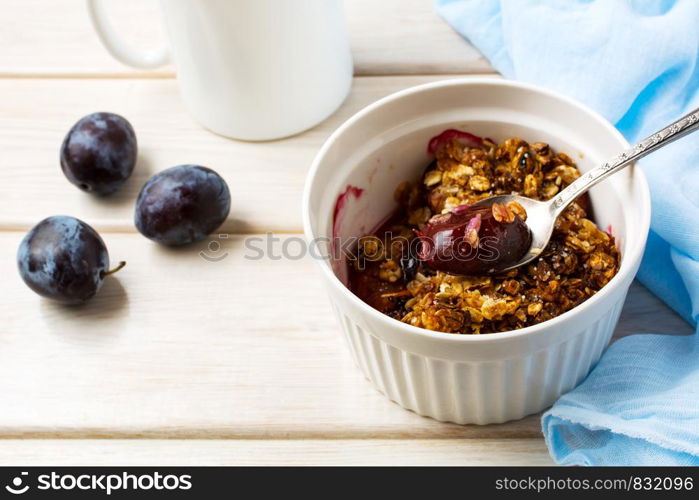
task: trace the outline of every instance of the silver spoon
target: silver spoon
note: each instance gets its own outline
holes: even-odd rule
[[[518,195],[499,195],[476,202],[473,206],[489,206],[495,203],[506,205],[511,202],[517,202],[527,211],[526,223],[531,233],[532,243],[528,252],[516,263],[499,271],[505,271],[527,264],[539,256],[550,240],[556,219],[565,209],[569,204],[599,182],[629,165],[635,161],[672,142],[699,129],[699,108],[698,108],[633,146],[602,165],[582,175],[567,187],[550,200],[542,202]]]

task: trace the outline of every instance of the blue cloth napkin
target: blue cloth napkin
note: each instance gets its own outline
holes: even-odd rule
[[[588,104],[616,125],[631,143],[642,138],[699,106],[699,0],[436,0],[436,11],[484,54],[498,71],[507,77],[548,87]],[[563,465],[699,465],[699,337],[638,334],[618,340],[609,348],[587,379],[576,389],[562,397],[542,418],[542,427],[552,458]],[[651,188],[653,213],[648,245],[638,278],[696,328],[699,311],[699,133],[686,137],[641,161]]]

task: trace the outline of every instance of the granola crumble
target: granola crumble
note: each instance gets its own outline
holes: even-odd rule
[[[571,158],[541,142],[529,144],[520,138],[511,138],[498,145],[485,138],[478,144],[452,137],[436,148],[431,140],[435,158],[418,183],[403,183],[396,188],[395,197],[402,208],[376,233],[360,239],[359,258],[350,269],[350,288],[362,299],[380,311],[406,323],[427,329],[460,334],[475,334],[507,331],[536,324],[555,317],[585,301],[608,283],[619,269],[620,257],[613,237],[601,230],[593,223],[589,198],[585,195],[572,203],[556,221],[552,239],[538,259],[526,266],[495,276],[458,276],[432,270],[415,258],[414,246],[418,241],[414,231],[422,228],[430,218],[494,195],[516,193],[540,200],[548,200],[581,175]],[[525,210],[517,202],[506,205],[492,205],[493,215],[498,221],[511,221],[516,217],[526,218]],[[477,234],[465,235],[473,245],[478,245]]]

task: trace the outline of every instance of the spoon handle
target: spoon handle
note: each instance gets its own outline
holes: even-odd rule
[[[626,167],[633,162],[670,143],[682,137],[699,129],[699,107],[693,111],[629,148],[602,165],[582,175],[556,196],[549,201],[553,217],[558,216],[570,203],[589,189],[607,177]]]

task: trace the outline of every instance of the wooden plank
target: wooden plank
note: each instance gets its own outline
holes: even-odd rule
[[[401,77],[360,77],[355,79],[352,93],[340,110],[327,120],[308,132],[280,141],[257,143],[230,140],[208,132],[192,120],[183,106],[174,80],[113,79],[109,80],[22,79],[0,80],[0,147],[2,154],[0,173],[0,228],[25,229],[47,216],[61,213],[85,218],[102,230],[133,231],[133,209],[136,196],[146,179],[156,172],[171,166],[186,163],[198,163],[215,169],[227,180],[232,193],[231,217],[221,231],[241,233],[301,231],[301,195],[307,171],[314,156],[325,138],[346,119],[360,109],[383,96],[414,85],[444,79],[439,76],[405,76]],[[120,191],[108,198],[98,198],[81,192],[67,181],[61,171],[58,159],[60,145],[66,132],[79,117],[98,110],[112,111],[125,115],[135,127],[139,144],[139,160],[133,176]]]
[[[25,466],[98,466],[102,465],[143,466],[300,465],[450,465],[456,466],[475,465],[523,465],[536,466],[553,465],[542,439],[500,439],[388,440],[384,439],[328,440],[303,440],[30,440],[0,440],[0,465]]]
[[[463,39],[432,11],[432,0],[351,0],[345,2],[347,23],[355,64],[355,72],[359,75],[383,74],[460,73],[474,73],[493,72],[492,68],[476,49]],[[78,76],[87,77],[104,76],[173,77],[174,67],[168,66],[151,71],[136,70],[114,61],[101,45],[91,26],[82,0],[64,0],[60,2],[47,2],[40,0],[1,0],[0,6],[5,18],[9,20],[0,32],[0,76]],[[134,47],[153,48],[166,39],[156,0],[124,0],[120,2],[109,2],[108,8],[115,30]]]
[[[355,73],[359,75],[394,74],[487,73],[494,73],[493,68],[480,52],[456,32],[440,17],[433,10],[434,0],[346,0],[345,4],[347,21],[355,64]]]
[[[695,329],[677,314],[668,307],[657,297],[641,284],[635,280],[630,289],[614,337],[619,338],[634,334],[643,333],[679,335],[689,335],[694,333]]]
[[[363,379],[346,350],[311,260],[246,260],[247,251],[240,235],[223,241],[219,255],[230,254],[219,262],[209,262],[197,255],[206,245],[174,250],[161,248],[136,234],[104,234],[112,258],[127,260],[127,267],[107,283],[99,295],[84,308],[63,307],[38,298],[21,281],[12,268],[22,233],[0,232],[0,263],[8,272],[0,283],[0,400],[0,437],[282,437],[289,438],[422,437],[536,437],[539,433],[536,417],[506,426],[480,428],[443,424],[415,415],[386,400]]]
[[[176,250],[162,248],[137,234],[109,233],[104,235],[113,260],[127,260],[127,267],[107,283],[99,295],[83,308],[58,306],[34,295],[12,270],[21,233],[5,232],[0,233],[0,263],[7,273],[0,282],[0,396],[0,437],[123,437],[339,439],[362,438],[532,438],[540,435],[538,416],[507,424],[481,427],[445,424],[415,415],[386,400],[363,379],[346,350],[310,257],[299,260],[251,260],[242,235],[223,240],[217,256],[227,256],[218,262],[209,262],[198,255],[206,243]],[[656,303],[655,324],[660,331],[676,327],[677,319]],[[272,246],[279,251],[281,240]]]
[[[149,72],[133,69],[123,65],[112,58],[103,47],[90,23],[84,0],[65,0],[61,2],[43,2],[39,0],[2,0],[0,4],[4,18],[8,20],[0,34],[0,42],[4,48],[0,53],[0,76],[7,77],[19,76],[72,75],[80,76],[129,75],[170,77],[174,74],[171,66]],[[158,1],[127,0],[120,2],[106,2],[108,11],[118,32],[134,47],[153,48],[165,39],[163,23],[159,20]]]

